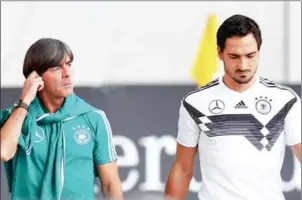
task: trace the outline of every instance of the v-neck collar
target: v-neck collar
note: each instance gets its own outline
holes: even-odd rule
[[[244,95],[252,93],[259,84],[260,83],[260,79],[259,76],[255,75],[255,79],[256,79],[254,84],[249,88],[242,92],[238,92],[230,88],[225,84],[223,80],[223,76],[222,75],[219,79],[219,84],[221,84],[224,90],[230,94],[232,94],[238,96],[244,96]]]

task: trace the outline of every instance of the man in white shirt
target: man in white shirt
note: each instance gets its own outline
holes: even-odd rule
[[[225,75],[186,95],[181,103],[179,115],[176,158],[171,169],[166,185],[165,196],[176,200],[185,199],[194,170],[194,161],[198,150],[202,177],[202,185],[198,194],[199,200],[284,200],[282,189],[282,181],[280,173],[282,167],[286,145],[290,146],[301,163],[301,98],[290,89],[256,75],[258,64],[259,53],[262,41],[261,36],[261,31],[257,23],[252,19],[242,15],[233,15],[224,21],[218,30],[217,35],[218,56],[224,64]]]

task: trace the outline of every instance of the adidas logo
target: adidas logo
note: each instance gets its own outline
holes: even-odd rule
[[[248,108],[243,101],[240,101],[240,102],[236,104],[235,108],[238,109],[244,108]]]

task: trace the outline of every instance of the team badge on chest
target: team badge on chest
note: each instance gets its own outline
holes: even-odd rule
[[[90,140],[90,131],[89,133],[90,129],[88,127],[82,126],[78,126],[72,129],[76,130],[75,131],[74,134],[74,138],[75,142],[79,144],[79,145],[83,145],[88,144],[88,143]]]
[[[256,102],[256,109],[260,114],[265,115],[269,113],[271,111],[272,107],[270,102],[273,100],[268,98],[269,97],[264,97],[260,96],[259,98],[255,98]]]

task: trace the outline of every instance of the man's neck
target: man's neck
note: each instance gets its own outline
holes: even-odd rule
[[[255,83],[256,81],[256,77],[254,76],[248,83],[244,84],[240,84],[233,80],[230,76],[226,75],[223,76],[223,81],[226,86],[232,90],[236,91],[237,92],[241,93],[247,90],[252,87]]]
[[[66,98],[55,98],[51,96],[50,96],[45,93],[41,91],[42,92],[38,92],[40,93],[38,94],[41,101],[44,106],[48,112],[53,113],[54,113],[61,108],[64,102],[64,99]]]

